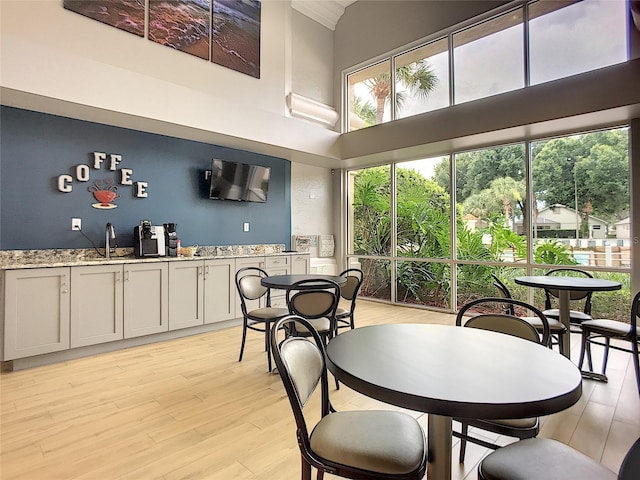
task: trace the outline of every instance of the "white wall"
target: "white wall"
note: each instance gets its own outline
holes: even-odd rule
[[[334,206],[333,181],[338,172],[332,174],[330,169],[294,163],[291,166],[291,229],[292,235],[301,235],[334,234],[334,227],[332,222]],[[339,198],[335,202],[339,204]]]
[[[292,10],[289,1],[267,0],[262,1],[261,78],[257,79],[155,43],[64,9],[61,0],[2,0],[0,4],[1,78],[3,104],[164,134],[225,145],[284,157],[322,164],[338,158],[337,133],[316,125],[287,117],[286,98],[292,87]],[[325,97],[333,86],[319,86],[326,79],[318,78],[318,90]],[[299,68],[312,68],[309,63]]]

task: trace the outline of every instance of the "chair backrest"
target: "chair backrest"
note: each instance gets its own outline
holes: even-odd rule
[[[340,287],[334,282],[330,280],[319,280],[310,279],[295,282],[287,292],[286,298],[288,307],[291,314],[297,315],[307,319],[329,318],[333,329],[334,325],[336,312],[340,296]]]
[[[298,438],[299,444],[303,454],[311,451],[307,426],[303,410],[309,399],[320,383],[321,389],[321,416],[329,414],[332,409],[330,405],[324,344],[318,333],[308,321],[301,317],[290,315],[279,320],[273,325],[271,335],[271,348],[278,371],[283,383],[297,424]],[[311,337],[288,336],[288,332],[296,329],[294,324],[299,324],[310,333]]]
[[[340,277],[346,277],[347,283],[340,287],[340,293],[341,297],[347,300],[354,302],[357,296],[363,280],[363,271],[359,269],[355,268],[350,268],[340,273]]]
[[[583,310],[585,314],[591,314],[591,301],[592,291],[572,290],[570,292],[570,301],[579,300],[585,300],[585,302]],[[545,275],[568,275],[566,274],[582,276],[589,278],[593,278],[593,275],[586,271],[575,268],[559,268],[555,269],[552,269],[545,273]],[[552,309],[552,298],[559,298],[559,291],[556,289],[545,289],[545,309]]]
[[[634,443],[627,453],[621,465],[618,475],[618,480],[638,480],[640,477],[640,437]],[[639,298],[637,294],[635,298]]]
[[[632,336],[635,332],[636,338],[636,342],[640,340],[640,338],[637,333],[638,324],[638,320],[640,317],[640,290],[635,296],[632,302],[630,321],[630,332]]]
[[[242,312],[246,315],[248,310],[247,301],[257,300],[267,294],[266,305],[271,307],[270,289],[261,285],[261,279],[268,276],[267,272],[257,267],[246,267],[237,271],[235,277],[236,286],[240,297]]]
[[[456,319],[456,325],[461,326],[485,329],[515,336],[529,340],[546,346],[550,346],[550,332],[547,318],[535,307],[519,300],[504,298],[482,298],[470,302],[463,306],[458,313]],[[543,326],[543,331],[541,336],[531,324],[520,318],[509,314],[490,312],[492,311],[482,312],[484,308],[489,308],[496,304],[511,305],[514,309],[516,306],[527,309],[539,318]],[[472,307],[481,311],[481,312],[463,322],[464,316]]]
[[[511,299],[512,297],[511,293],[507,286],[493,273],[490,274],[494,280],[493,285],[498,289],[500,293],[503,298]],[[515,310],[512,304],[508,304],[506,307],[506,313],[509,315],[515,316]]]

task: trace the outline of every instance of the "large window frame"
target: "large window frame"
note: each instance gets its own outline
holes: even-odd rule
[[[522,19],[522,42],[523,62],[521,73],[523,75],[522,88],[528,88],[532,85],[530,24],[529,13],[533,6],[539,7],[534,17],[538,20],[546,14],[551,14],[565,7],[570,8],[579,2],[586,1],[598,2],[601,0],[562,0],[552,2],[543,0],[520,0],[432,35],[419,41],[343,72],[343,99],[342,132],[347,132],[406,117],[408,115],[397,115],[400,110],[397,103],[398,67],[404,64],[399,59],[421,49],[439,42],[448,43],[448,56],[449,70],[447,78],[449,97],[448,105],[433,108],[446,108],[460,103],[456,98],[456,80],[454,39],[460,38],[458,43],[474,39],[464,39],[466,32],[484,32],[488,36],[514,25],[509,16],[515,14]],[[353,115],[354,102],[362,100],[355,95],[354,82],[361,80],[368,70],[386,65],[384,75],[389,88],[383,89],[384,93],[373,94],[370,107],[376,110],[375,104],[384,105],[385,114],[383,119],[371,117],[371,121],[363,121]],[[629,61],[629,42],[628,22],[625,21],[626,55],[624,61]],[[489,95],[502,93],[520,87],[512,86],[499,89]],[[617,60],[612,62],[589,67],[589,69],[600,68],[618,63]],[[462,102],[477,100],[488,96],[465,98]],[[535,84],[542,83],[565,77],[559,76]],[[429,108],[419,111],[415,114],[433,110]],[[569,72],[569,76],[582,72]]]
[[[552,268],[557,268],[558,264],[535,261],[533,252],[534,238],[531,210],[523,218],[525,232],[526,250],[526,259],[517,263],[510,264],[503,261],[490,261],[475,259],[461,259],[457,252],[458,238],[456,226],[457,209],[456,180],[456,156],[467,152],[455,151],[438,156],[449,158],[449,176],[450,210],[450,253],[448,258],[438,257],[409,257],[401,255],[397,245],[398,231],[396,196],[396,169],[405,162],[397,161],[383,165],[389,168],[390,182],[392,191],[389,200],[390,223],[392,230],[388,255],[368,255],[361,252],[354,252],[352,240],[346,246],[346,258],[348,267],[357,266],[365,262],[375,262],[379,265],[385,265],[390,283],[388,294],[382,299],[394,304],[404,304],[411,303],[398,298],[398,268],[403,264],[411,263],[410,268],[429,268],[433,263],[449,269],[450,288],[448,301],[445,305],[418,304],[424,308],[454,312],[469,298],[460,298],[458,294],[458,278],[462,269],[472,269],[479,265],[484,266],[510,269],[519,274],[538,274]],[[508,145],[495,145],[484,147],[483,150],[497,149],[501,147],[520,145],[524,148],[526,188],[526,203],[533,206],[533,161],[532,146],[543,142],[623,128],[627,129],[628,141],[628,160],[631,161],[631,128],[629,124],[611,126],[605,129],[586,131],[578,131],[568,134],[564,133],[556,137],[530,138]],[[345,170],[347,216],[347,239],[353,239],[353,219],[351,207],[352,194],[354,190],[353,175],[364,168],[355,168]],[[630,283],[633,262],[631,257],[628,265],[608,266],[589,265],[583,268],[597,275],[612,272],[626,276],[625,282]],[[523,300],[534,301],[533,293],[529,292],[530,297]]]

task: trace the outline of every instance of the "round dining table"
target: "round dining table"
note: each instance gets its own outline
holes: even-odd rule
[[[430,480],[447,480],[451,479],[452,417],[497,419],[502,418],[520,418],[551,414],[566,409],[578,401],[582,392],[582,377],[577,367],[568,358],[538,344],[508,335],[479,329],[427,324],[386,324],[358,328],[344,332],[330,340],[326,350],[328,368],[341,383],[365,395],[383,402],[428,414],[427,434],[429,465],[427,471]]]
[[[341,286],[345,285],[347,282],[347,278],[343,276],[316,274],[289,274],[287,275],[273,275],[262,278],[261,282],[262,286],[276,289],[289,290],[296,282],[304,280],[316,280],[320,281],[325,280],[329,280]],[[306,285],[306,288],[312,288],[315,286],[311,283]]]
[[[611,291],[621,289],[621,283],[613,281],[601,279],[585,277],[575,277],[556,275],[539,275],[535,276],[524,276],[513,278],[516,284],[537,288],[550,289],[558,291],[559,306],[559,319],[565,325],[566,330],[562,337],[564,355],[570,358],[570,297],[571,291]]]

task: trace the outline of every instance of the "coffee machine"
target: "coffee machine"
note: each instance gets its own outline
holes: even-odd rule
[[[173,223],[163,223],[165,240],[166,251],[166,255],[170,257],[176,257],[178,254],[178,239],[176,230],[177,224]]]
[[[134,255],[139,258],[166,256],[165,239],[165,231],[163,226],[153,226],[149,220],[142,220],[140,225],[134,228]]]

